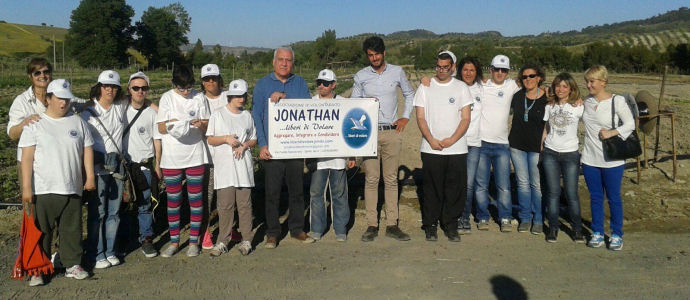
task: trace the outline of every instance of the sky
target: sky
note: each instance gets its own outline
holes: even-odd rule
[[[497,31],[506,36],[537,34],[544,32],[579,30],[585,27],[646,18],[690,5],[689,1],[665,0],[652,1],[630,0],[612,0],[542,1],[494,0],[472,1],[399,0],[395,1],[384,0],[374,1],[357,0],[347,1],[331,1],[293,0],[289,1],[261,0],[238,1],[234,0],[180,1],[193,19],[188,38],[192,44],[199,38],[206,45],[275,47],[301,41],[313,40],[329,29],[335,30],[338,38],[365,33],[387,34],[398,31],[417,29],[426,29],[438,34],[450,32],[474,33],[485,31]],[[39,25],[44,22],[57,27],[68,28],[72,10],[78,6],[79,1],[52,0],[0,0],[0,19],[10,23]],[[135,10],[134,23],[149,6],[160,7],[179,1],[156,0],[148,1],[126,1]]]

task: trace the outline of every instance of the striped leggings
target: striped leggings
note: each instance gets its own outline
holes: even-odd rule
[[[179,243],[180,237],[180,206],[183,198],[182,193],[182,186],[183,176],[186,176],[188,199],[190,207],[190,235],[189,244],[198,244],[198,240],[203,214],[203,200],[202,202],[203,193],[202,188],[205,165],[183,169],[162,169],[162,171],[166,185],[167,199],[167,208],[169,227],[170,241],[175,244]]]

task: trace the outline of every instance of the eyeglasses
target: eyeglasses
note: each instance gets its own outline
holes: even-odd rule
[[[119,87],[118,85],[110,84],[102,84],[101,87],[105,89],[118,89]]]
[[[219,82],[220,77],[218,76],[207,76],[201,79],[203,80],[201,81],[206,82],[212,81],[216,82]]]
[[[325,87],[329,87],[333,82],[334,84],[334,81],[318,80],[316,82],[318,88],[319,85],[323,85]]]
[[[436,70],[441,71],[449,71],[451,69],[452,65],[443,66],[437,65],[435,66]]]
[[[138,92],[141,90],[144,92],[147,92],[149,90],[149,86],[132,86],[130,87],[133,91]]]
[[[520,77],[524,80],[528,78],[531,78],[532,79],[538,76],[537,74],[530,74],[528,75],[523,75]]]
[[[53,72],[50,70],[38,70],[36,71],[35,71],[31,74],[35,77],[37,77],[41,75],[49,75]]]
[[[179,87],[181,86],[176,86],[175,89],[177,89],[179,92],[184,93],[189,92],[193,89],[191,88],[193,87],[189,86],[185,88]]]
[[[509,71],[509,69],[505,68],[492,68],[492,71],[497,72],[497,73],[502,72],[507,74]]]

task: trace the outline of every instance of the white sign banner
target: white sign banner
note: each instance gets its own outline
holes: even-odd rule
[[[285,99],[275,103],[269,101],[268,112],[268,141],[269,151],[274,159],[306,158],[349,157],[377,156],[378,113],[379,105],[377,99],[367,98],[342,98],[340,99]]]

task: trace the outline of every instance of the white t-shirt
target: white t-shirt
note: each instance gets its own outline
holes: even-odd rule
[[[573,107],[570,103],[550,105],[548,103],[545,108],[544,121],[548,121],[549,127],[549,132],[545,139],[544,144],[545,147],[557,152],[570,152],[577,151],[579,147],[579,141],[577,133],[579,120],[581,119],[584,111],[584,106]]]
[[[172,169],[183,169],[207,164],[209,161],[206,150],[206,147],[201,130],[190,125],[190,129],[187,134],[178,139],[168,134],[162,134],[162,155],[160,165],[161,168]],[[156,121],[158,123],[164,122],[172,119],[185,120],[207,120],[210,116],[208,109],[202,98],[195,96],[198,92],[193,90],[190,94],[189,99],[177,94],[174,90],[170,90],[161,96]]]
[[[157,123],[155,122],[157,112],[149,106],[145,108],[124,137],[123,142],[124,153],[129,156],[132,162],[141,162],[147,159],[155,156],[153,141],[155,139],[161,139],[161,135],[158,130]],[[130,105],[129,105],[126,111],[125,121],[126,127],[134,118],[138,111]]]
[[[429,87],[420,84],[414,98],[414,106],[424,108],[425,118],[427,125],[432,136],[439,140],[451,137],[457,129],[462,119],[460,111],[466,106],[471,105],[473,101],[469,89],[465,83],[452,77],[448,83],[438,83],[433,77]],[[441,155],[464,154],[468,152],[466,138],[464,134],[459,140],[448,148],[441,150],[433,150],[427,140],[423,136],[420,151],[421,152]]]
[[[127,101],[116,101],[112,103],[110,107],[106,109],[96,100],[94,100],[94,105],[90,106],[81,113],[81,118],[88,123],[94,140],[93,150],[104,153],[115,153],[122,149],[122,134],[125,126],[124,119],[124,112],[127,105]],[[95,118],[98,117],[105,127],[105,129]],[[109,132],[113,139],[110,138],[106,132]],[[98,115],[96,116],[92,115],[92,111]]]
[[[245,151],[243,157],[239,159],[234,158],[234,152],[232,147],[226,143],[219,146],[213,146],[214,176],[214,189],[220,189],[230,187],[252,187],[255,185],[252,155],[250,151]],[[217,136],[236,135],[238,140],[242,143],[257,139],[253,119],[250,112],[246,111],[242,111],[238,114],[232,113],[225,107],[215,111],[211,116],[206,134],[208,136]]]
[[[50,194],[56,194],[67,195],[76,194],[81,196],[83,189],[82,169],[84,148],[94,145],[94,141],[86,123],[77,116],[72,114],[58,119],[51,118],[44,113],[40,113],[41,121],[27,126],[23,130],[18,146],[23,147],[35,146],[33,169],[33,190],[35,195]]]
[[[211,114],[220,108],[224,107],[228,102],[226,91],[222,91],[217,98],[210,98],[206,96],[203,92],[199,92],[195,97],[197,97],[206,104],[208,109]],[[214,147],[210,146],[207,141],[204,135],[204,142],[206,146],[207,156],[209,165],[214,163],[212,162]]]
[[[481,83],[475,83],[469,87],[470,93],[473,101],[471,105],[471,121],[465,136],[467,140],[467,145],[477,147],[481,146],[481,139],[479,129],[480,125],[481,111],[481,93],[483,88]]]
[[[508,137],[509,132],[508,127],[508,120],[510,113],[511,103],[514,93],[520,89],[514,80],[510,79],[506,79],[501,85],[494,84],[492,80],[487,81],[483,86],[481,99],[482,105],[479,129],[481,140],[492,143],[503,144],[509,144]]]
[[[604,156],[602,142],[599,137],[599,133],[601,129],[611,130],[611,98],[600,101],[597,101],[594,97],[590,96],[585,99],[583,118],[585,126],[585,136],[581,162],[590,166],[605,168],[617,167],[624,164],[626,160],[615,160],[607,161]],[[625,139],[635,130],[635,122],[631,112],[623,96],[615,95],[615,108],[616,112],[614,121],[617,126],[619,119],[623,121],[623,125],[617,127],[620,136]]]
[[[340,170],[345,169],[347,165],[345,158],[318,158],[317,161],[317,170],[328,169]],[[313,95],[312,99],[321,99],[320,95],[318,94],[314,96]],[[336,95],[335,98],[338,99],[344,99],[340,95]],[[329,99],[324,99],[327,100]]]

